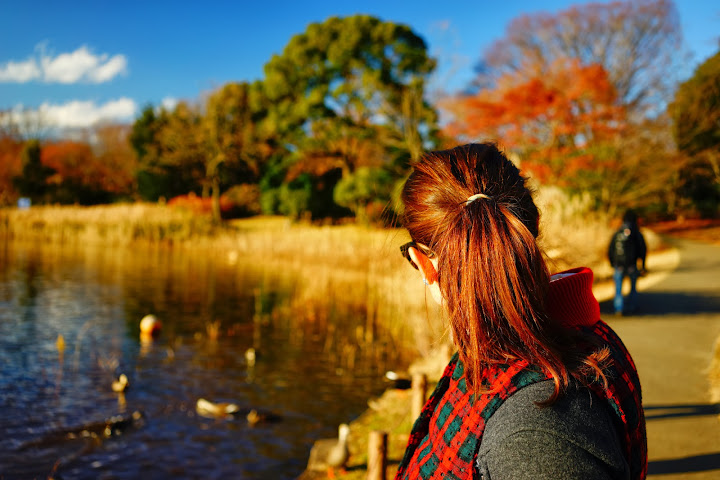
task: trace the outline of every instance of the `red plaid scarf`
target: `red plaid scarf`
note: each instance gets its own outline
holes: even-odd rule
[[[473,395],[468,392],[462,363],[456,354],[448,365],[435,390],[425,405],[412,430],[407,448],[395,479],[456,479],[473,477],[476,458],[486,423],[492,415],[507,398],[521,388],[549,377],[523,360],[512,364],[492,366],[484,371],[482,383],[484,387],[494,386],[494,392],[481,395],[474,401]],[[579,306],[590,315],[576,321],[572,326],[598,338],[600,342],[610,348],[613,364],[606,372],[609,382],[608,389],[596,384],[590,385],[593,391],[608,402],[621,426],[624,454],[630,466],[632,479],[645,479],[647,470],[647,451],[645,423],[641,400],[640,384],[632,358],[620,339],[605,323],[599,320],[599,308],[591,294],[592,302]],[[592,272],[583,269],[574,271],[576,278],[564,281],[550,291],[578,288],[586,293],[592,284]],[[565,312],[577,314],[579,310],[575,308]],[[570,323],[566,317],[560,316],[564,323]]]

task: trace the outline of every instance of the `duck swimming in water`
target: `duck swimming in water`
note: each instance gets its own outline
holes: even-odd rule
[[[245,351],[245,355],[246,361],[248,366],[254,366],[256,362],[257,357],[257,353],[255,349],[251,347]]]
[[[234,414],[238,413],[239,409],[238,405],[231,403],[221,403],[211,402],[203,398],[198,398],[196,405],[196,409],[197,413],[205,417],[226,418]]]
[[[276,422],[281,420],[283,418],[281,416],[275,413],[267,411],[260,411],[256,409],[250,409],[246,415],[246,419],[250,426],[254,426],[260,423],[271,423]]]
[[[48,448],[55,447],[70,441],[75,441],[89,439],[96,439],[101,440],[117,436],[124,434],[133,429],[139,428],[144,425],[145,417],[143,412],[139,411],[135,411],[129,415],[119,415],[108,418],[104,421],[87,423],[76,427],[60,429],[55,431],[50,432],[41,438],[27,442],[20,446],[17,450],[22,451],[32,448]]]
[[[112,382],[112,389],[114,392],[121,393],[125,391],[129,386],[129,380],[125,374],[121,374],[117,379]]]

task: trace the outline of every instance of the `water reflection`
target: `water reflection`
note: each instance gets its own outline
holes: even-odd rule
[[[0,468],[3,478],[46,478],[55,466],[61,475],[73,478],[295,478],[304,467],[313,440],[334,434],[338,426],[365,410],[367,398],[382,391],[382,372],[403,362],[402,351],[375,321],[370,301],[357,293],[344,295],[356,279],[327,281],[321,292],[309,296],[305,271],[291,268],[273,268],[245,259],[204,251],[182,251],[169,248],[139,249],[61,249],[38,245],[7,243],[0,245],[0,425]],[[254,408],[280,415],[282,421],[249,423],[245,417],[207,418],[196,414],[197,399],[236,403],[244,409]],[[128,421],[136,411],[143,413],[143,422],[107,435],[78,435],[120,413]],[[162,320],[162,334],[153,342],[140,342],[139,320],[150,312]],[[122,373],[128,376],[129,388],[121,393],[113,391],[112,382]],[[245,354],[251,347],[257,354],[253,362]],[[64,348],[58,349],[58,335],[64,338]]]

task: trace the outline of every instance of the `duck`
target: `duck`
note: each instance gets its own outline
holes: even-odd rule
[[[347,442],[350,431],[349,425],[344,423],[339,426],[339,433],[337,443],[331,447],[330,451],[328,452],[327,461],[330,471],[329,473],[332,478],[334,473],[333,469],[338,468],[344,471],[349,457],[349,450],[347,444]]]
[[[338,437],[335,439],[323,439],[316,441],[311,450],[308,462],[308,470],[327,470],[327,476],[330,478],[335,478],[335,469],[339,469],[344,473],[350,454],[348,447],[348,439],[350,432],[350,428],[348,424],[342,423],[338,429]]]
[[[161,323],[156,316],[152,314],[149,314],[144,316],[141,320],[140,325],[140,330],[141,338],[146,339],[152,339],[156,337],[160,332],[162,328],[162,324]]]
[[[391,370],[385,373],[385,381],[391,383],[392,388],[405,390],[411,388],[412,384],[412,380],[409,374],[405,373],[399,373]]]
[[[130,428],[136,428],[144,424],[145,418],[145,414],[141,411],[136,410],[129,416],[120,415],[112,417],[106,420],[106,427],[103,431],[104,436],[108,437],[121,434]]]
[[[245,357],[247,364],[247,365],[251,367],[255,365],[258,354],[255,348],[249,347],[245,352]]]
[[[121,374],[117,379],[112,382],[112,390],[117,393],[122,393],[128,389],[129,385],[129,380],[125,374]]]
[[[197,413],[205,417],[226,418],[236,413],[240,410],[238,405],[233,403],[218,403],[209,401],[203,398],[199,398],[196,403],[196,409]]]
[[[337,468],[344,472],[349,456],[349,450],[347,444],[348,437],[350,432],[350,427],[346,424],[341,424],[339,427],[339,433],[337,443],[328,451],[327,461],[329,469],[328,476],[333,479],[334,475],[334,469]]]
[[[58,448],[58,446],[66,445],[68,441],[83,440],[90,438],[100,441],[106,438],[120,435],[131,429],[141,428],[145,422],[145,414],[141,411],[137,410],[129,415],[119,415],[108,418],[103,421],[92,422],[69,428],[65,428],[49,432],[41,438],[29,441],[21,445],[16,449],[19,451],[24,451],[28,449],[47,448]]]
[[[264,411],[259,411],[256,409],[250,409],[246,415],[246,419],[251,427],[256,425],[262,422],[276,422],[281,420],[283,418],[281,416],[275,413]]]

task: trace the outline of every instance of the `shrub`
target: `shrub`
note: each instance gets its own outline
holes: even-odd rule
[[[261,207],[261,196],[259,186],[252,184],[242,184],[231,187],[221,198],[225,198],[230,204],[229,216],[236,218],[252,216],[260,214],[263,210]]]
[[[201,214],[210,214],[212,210],[212,200],[210,197],[204,198],[197,196],[195,193],[191,192],[185,195],[181,195],[171,198],[167,203],[168,206],[182,208],[194,213]],[[233,206],[229,199],[224,194],[220,199],[220,209],[223,214],[230,212]]]
[[[384,208],[390,200],[393,183],[393,177],[384,169],[361,167],[352,174],[341,179],[334,188],[334,200],[337,204],[351,209],[360,223],[376,223],[380,222]]]

